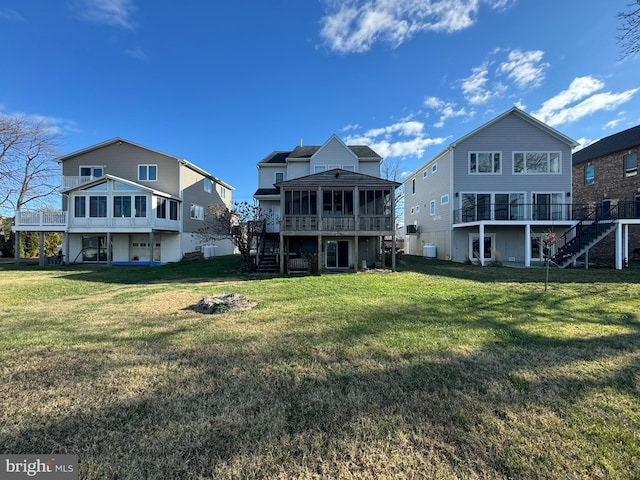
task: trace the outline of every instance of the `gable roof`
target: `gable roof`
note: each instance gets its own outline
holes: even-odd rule
[[[335,138],[342,143],[360,160],[370,160],[381,161],[383,158],[367,145],[346,145],[334,133],[323,145],[317,146],[298,146],[290,151],[275,151],[268,155],[259,162],[259,164],[286,164],[288,159],[297,160],[303,160],[310,159],[320,150],[332,140]]]
[[[401,184],[397,182],[369,175],[336,168],[330,170],[288,180],[275,184],[277,188],[283,187],[294,188],[312,187],[320,185],[329,185],[341,188],[347,188],[355,186],[361,187],[380,188],[398,188]]]
[[[408,182],[413,178],[427,165],[447,152],[452,150],[458,146],[458,144],[463,142],[475,135],[486,129],[510,115],[515,115],[536,127],[555,137],[572,148],[578,146],[578,142],[563,134],[527,113],[517,107],[512,108],[475,129],[469,133],[459,138],[424,163],[410,174],[405,177],[404,182]]]
[[[563,134],[541,121],[531,115],[516,107],[512,107],[511,109],[489,121],[457,140],[450,144],[450,147],[456,147],[458,143],[460,143],[475,135],[505,118],[510,115],[515,115],[536,127],[555,137],[559,140],[565,143],[572,148],[578,146],[578,143],[574,140]]]
[[[120,137],[115,137],[115,138],[105,141],[83,149],[60,156],[55,159],[59,164],[71,158],[91,152],[105,147],[110,145],[126,143],[132,146],[146,150],[156,154],[175,159],[179,163],[196,172],[212,180],[230,190],[235,190],[235,188],[192,163],[183,158],[179,157],[135,143]]]
[[[579,164],[588,161],[592,159],[635,147],[640,145],[640,125],[639,125],[609,136],[608,136],[572,154],[572,159],[573,165]]]

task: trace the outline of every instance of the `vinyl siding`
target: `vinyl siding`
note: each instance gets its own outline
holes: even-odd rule
[[[531,202],[531,192],[571,192],[571,149],[567,144],[543,131],[516,115],[509,115],[459,144],[454,148],[454,192],[527,192],[525,203]],[[513,174],[513,153],[519,151],[561,151],[561,172],[557,174]],[[469,174],[469,152],[500,152],[502,160],[501,174]],[[460,207],[461,198],[457,198],[456,208]]]
[[[180,178],[179,171],[180,165],[176,158],[168,156],[123,142],[121,144],[115,143],[69,158],[64,161],[62,175],[67,176],[80,176],[80,166],[104,166],[104,173],[127,179],[158,190],[177,196],[180,192]],[[140,164],[151,165],[157,165],[157,181],[138,181],[138,168]]]

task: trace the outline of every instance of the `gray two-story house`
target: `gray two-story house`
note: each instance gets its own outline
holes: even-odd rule
[[[405,198],[406,253],[430,256],[461,262],[470,260],[482,264],[492,261],[512,262],[529,266],[544,259],[541,244],[548,231],[559,237],[575,224],[572,208],[572,175],[571,152],[576,142],[521,110],[514,107],[455,141],[407,177],[404,182]]]
[[[368,146],[348,146],[334,134],[321,146],[299,146],[290,151],[274,151],[258,163],[258,188],[253,196],[263,210],[268,213],[267,236],[258,254],[261,269],[265,269],[273,261],[277,270],[284,272],[294,259],[308,259],[313,270],[324,271],[357,270],[375,265],[381,267],[385,237],[393,244],[395,237],[395,189],[401,184],[380,178],[381,157]],[[390,262],[395,269],[395,249],[390,249]]]
[[[230,205],[233,187],[184,159],[142,146],[121,138],[116,138],[58,158],[62,175],[62,211],[16,211],[14,230],[18,236],[23,231],[54,231],[63,233],[63,254],[65,263],[145,264],[154,265],[179,261],[185,253],[203,249],[197,231],[201,228],[207,206],[214,204]],[[234,249],[230,241],[220,241],[216,246],[216,255],[232,254]]]

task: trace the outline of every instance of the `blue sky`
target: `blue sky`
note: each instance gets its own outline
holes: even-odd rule
[[[61,152],[68,153],[119,136],[154,149],[188,159],[235,187],[234,200],[251,200],[257,185],[256,163],[274,150],[290,150],[299,144],[320,145],[335,133],[348,143],[369,145],[405,172],[412,171],[456,139],[516,105],[584,145],[640,123],[640,57],[620,60],[618,12],[625,10],[629,0],[565,0],[223,0],[2,0],[0,7],[0,44],[4,45],[0,92],[0,114],[23,114],[44,120],[61,135]]]

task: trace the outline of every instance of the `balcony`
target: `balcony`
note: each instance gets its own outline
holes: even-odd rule
[[[467,223],[485,221],[513,222],[534,221],[572,221],[585,205],[557,204],[528,204],[520,203],[514,204],[494,203],[492,204],[485,204],[462,208],[454,210],[454,224]]]
[[[62,176],[62,186],[63,190],[67,190],[93,181],[102,177],[88,176]]]
[[[22,211],[17,211],[15,217],[15,223],[13,229],[16,231],[27,231],[31,230],[46,231],[61,231],[65,229],[67,224],[67,212],[51,210],[43,210],[39,211],[33,210],[24,210]]]
[[[463,208],[454,210],[454,224],[484,221],[504,221],[508,222],[537,221],[580,221],[595,216],[600,219],[614,219],[613,211],[615,206],[615,219],[640,219],[640,202],[628,201],[622,201],[613,206],[606,203],[588,204],[487,204],[470,208]]]
[[[380,215],[350,216],[330,216],[304,215],[285,215],[282,220],[281,228],[283,232],[294,233],[350,232],[367,233],[377,233],[393,231],[393,220],[390,216]]]

